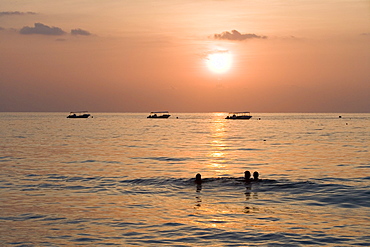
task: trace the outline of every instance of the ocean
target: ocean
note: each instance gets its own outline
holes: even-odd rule
[[[297,114],[252,113],[253,118],[249,120],[225,120],[226,113],[173,113],[169,119],[147,119],[145,113],[92,113],[93,118],[83,119],[66,119],[67,113],[0,113],[0,246],[370,246],[370,114]],[[245,170],[259,172],[261,181],[245,182],[243,178]],[[196,173],[201,173],[203,180],[201,184],[195,184]]]

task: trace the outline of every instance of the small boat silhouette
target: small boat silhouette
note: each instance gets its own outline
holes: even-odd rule
[[[169,118],[171,116],[168,111],[158,111],[156,112],[151,112],[149,116],[146,118]]]
[[[86,112],[88,111],[78,111],[76,112],[70,112],[70,114],[66,117],[69,118],[87,118],[92,115]]]
[[[226,118],[224,119],[247,119],[245,120],[252,118],[252,115],[251,117],[250,112],[230,112]]]

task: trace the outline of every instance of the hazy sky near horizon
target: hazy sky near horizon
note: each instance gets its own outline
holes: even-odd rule
[[[0,111],[65,111],[88,110],[94,112],[147,112],[159,110],[178,112],[249,111],[254,112],[370,112],[370,1],[366,0],[201,0],[63,0],[59,1],[39,0],[0,0]]]

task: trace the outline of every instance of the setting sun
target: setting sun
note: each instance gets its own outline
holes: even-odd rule
[[[209,54],[206,58],[206,63],[208,68],[212,71],[216,73],[223,73],[227,71],[231,68],[232,62],[232,58],[231,54],[225,51],[221,51],[223,52],[218,52]]]

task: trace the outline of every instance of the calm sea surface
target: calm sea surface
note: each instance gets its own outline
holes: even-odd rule
[[[370,246],[370,114],[253,114],[252,120],[225,120],[225,113],[185,114],[174,114],[168,119],[147,119],[144,113],[96,113],[90,119],[67,119],[64,113],[0,113],[0,246],[102,246],[107,245],[132,246]],[[244,183],[243,177],[245,170],[259,171],[261,182]],[[194,180],[196,173],[202,173],[203,185],[195,185]]]

